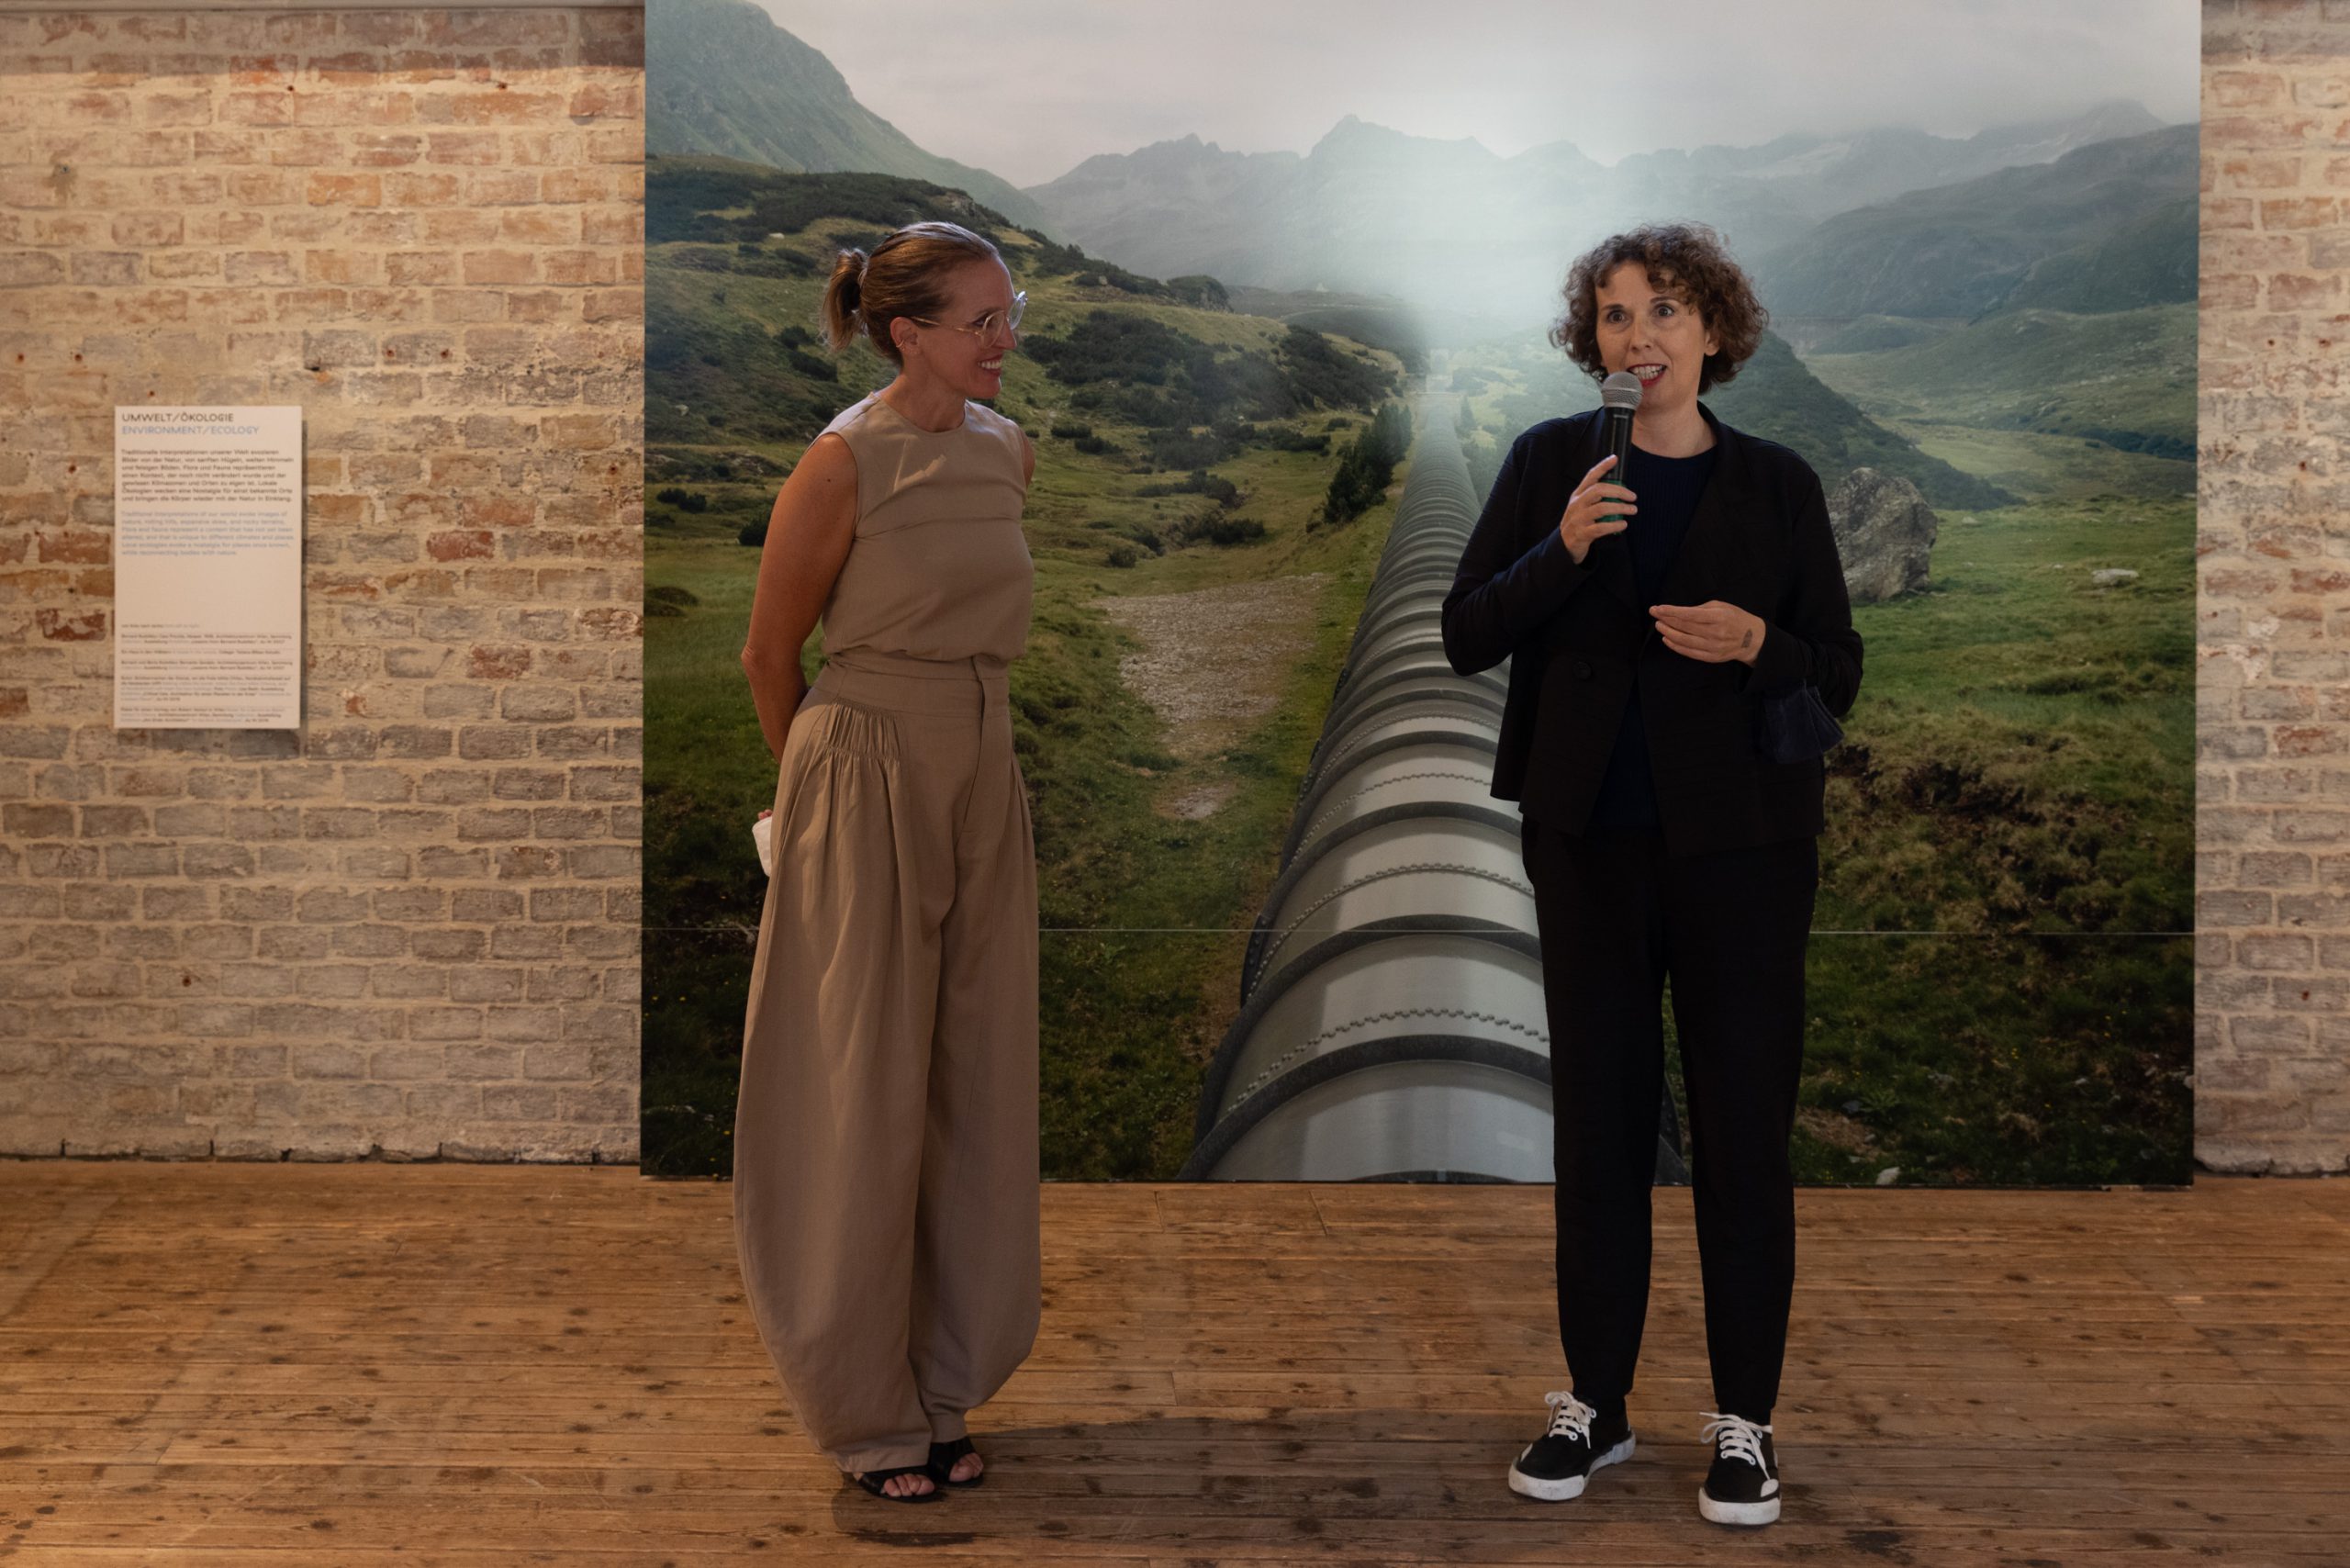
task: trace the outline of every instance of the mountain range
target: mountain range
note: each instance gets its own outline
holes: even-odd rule
[[[1828,219],[1919,192],[2066,164],[2092,146],[2138,139],[2164,129],[2139,105],[2116,102],[2068,118],[1995,129],[1964,140],[1886,129],[1839,138],[1788,136],[1751,148],[1712,147],[1638,154],[1606,167],[1563,141],[1503,159],[1473,140],[1431,140],[1346,118],[1306,153],[1237,153],[1192,137],[1088,159],[1067,175],[1027,190],[1054,234],[1149,273],[1206,273],[1239,285],[1397,295],[1415,303],[1519,319],[1546,312],[1567,258],[1600,236],[1639,222],[1703,215],[1755,269],[1769,299],[1775,262],[1798,265],[1801,241]],[[2196,186],[2190,166],[2175,194],[2191,200]]]

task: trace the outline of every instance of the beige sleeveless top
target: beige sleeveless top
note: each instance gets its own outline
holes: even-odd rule
[[[1032,608],[1035,568],[1020,527],[1025,494],[1024,441],[1015,423],[984,406],[967,401],[963,424],[946,431],[925,431],[874,395],[844,410],[825,429],[845,440],[856,462],[859,504],[852,545],[822,614],[824,656],[856,665],[856,651],[956,662],[976,657],[1001,666],[1024,653]]]

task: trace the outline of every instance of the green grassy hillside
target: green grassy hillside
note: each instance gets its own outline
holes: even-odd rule
[[[2006,311],[1921,342],[1864,353],[1817,353],[1806,363],[1819,379],[1881,418],[1991,430],[2029,431],[2095,441],[2121,451],[2187,461],[2194,456],[2196,310],[2190,303],[2086,316],[2039,309]]]
[[[1897,1166],[1908,1180],[2022,1183],[2182,1182],[2190,1178],[2194,514],[2191,497],[2033,501],[1987,513],[1943,513],[1930,592],[1855,610],[1866,650],[1863,687],[1830,767],[1798,1157],[1811,1180],[1861,1179]],[[2142,574],[2125,588],[2098,588],[2090,573],[2109,566]]]
[[[1856,318],[1830,333],[1804,355],[1807,367],[1820,354],[1863,353],[1912,346],[1935,340],[1958,324],[1877,315]]]
[[[2165,203],[2087,243],[2039,260],[2001,303],[2002,309],[2039,308],[2080,313],[2133,309],[2168,303],[2192,306],[2198,292],[2199,198],[2191,193]]]

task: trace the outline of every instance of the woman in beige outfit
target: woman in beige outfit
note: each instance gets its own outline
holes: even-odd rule
[[[843,412],[809,448],[780,491],[765,546],[744,657],[763,731],[781,767],[774,805],[774,860],[747,1010],[735,1142],[735,1219],[741,1266],[757,1325],[801,1422],[846,1474],[876,1495],[917,1502],[980,1478],[965,1413],[997,1391],[1031,1349],[1039,1316],[1036,901],[1032,830],[1006,705],[1006,665],[1024,650],[1034,572],[1019,523],[1035,451],[1015,424],[989,409],[1024,303],[991,244],[957,225],[923,222],[840,258],[824,299],[834,350],[862,330],[901,372],[890,386]],[[811,688],[802,688],[799,650],[821,616],[827,662]]]

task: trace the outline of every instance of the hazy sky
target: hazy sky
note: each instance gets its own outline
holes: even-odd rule
[[[1666,5],[1547,0],[1198,0],[1180,6],[1105,0],[760,0],[784,28],[828,55],[859,99],[929,151],[987,169],[1022,186],[1050,181],[1087,157],[1194,133],[1234,151],[1306,151],[1346,114],[1426,138],[1472,138],[1501,155],[1565,139],[1603,162],[1662,147],[1756,143],[1790,131],[1830,133],[1889,124],[1966,136],[1987,126],[2071,112],[2107,98],[2135,98],[2167,123],[2198,114],[2200,6],[2194,0],[1681,0]]]

